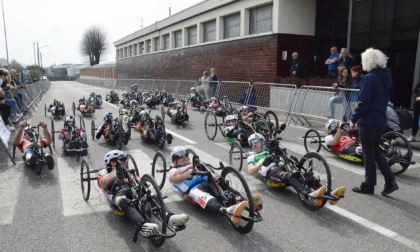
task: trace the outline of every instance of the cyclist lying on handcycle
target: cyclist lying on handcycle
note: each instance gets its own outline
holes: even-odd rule
[[[48,169],[51,170],[54,168],[54,160],[50,153],[47,152],[46,148],[50,145],[52,140],[51,135],[47,128],[47,124],[42,121],[38,124],[43,128],[45,138],[39,139],[35,130],[30,127],[26,120],[19,123],[20,127],[16,135],[15,139],[15,143],[16,147],[20,149],[23,154],[22,158],[27,164],[32,166],[35,165],[41,155],[41,148],[44,155],[44,159],[47,164]],[[40,149],[33,149],[38,146]],[[39,141],[36,145],[35,141]]]
[[[359,162],[363,162],[363,155],[362,148],[359,143],[355,141],[352,137],[348,136],[343,136],[342,133],[344,128],[348,123],[344,121],[340,122],[333,119],[329,119],[326,124],[325,128],[326,128],[327,135],[325,138],[325,143],[328,149],[332,152],[338,154],[343,158],[347,160]],[[354,130],[352,134],[356,134]]]
[[[87,156],[87,152],[88,146],[86,139],[86,134],[85,129],[81,127],[79,128],[76,127],[76,123],[73,117],[74,116],[70,116],[65,119],[64,126],[60,131],[58,135],[58,139],[63,141],[63,151],[67,152],[71,156],[75,156],[76,152],[80,152],[80,156]]]
[[[114,139],[117,134],[118,133],[113,131],[113,128],[117,127],[115,125],[119,123],[114,119],[113,118],[112,113],[108,113],[104,115],[104,116],[102,124],[99,126],[98,131],[96,135],[96,139],[100,139],[103,134],[105,141],[114,141]],[[129,138],[128,132],[123,132],[123,141],[124,145],[127,145]],[[120,130],[124,130],[122,129],[120,128]]]
[[[88,104],[85,97],[84,97],[80,99],[79,100],[79,104],[77,108],[77,110],[78,110],[82,113],[94,113],[95,111],[95,109],[89,105]]]
[[[118,103],[119,101],[119,97],[118,93],[113,90],[111,90],[109,94],[106,95],[106,101],[112,103]]]
[[[229,216],[230,220],[234,223],[238,223],[242,212],[245,210],[248,205],[248,201],[244,201],[226,208],[211,194],[208,184],[208,176],[193,175],[194,169],[193,164],[190,163],[189,153],[188,150],[180,146],[176,146],[171,152],[171,157],[174,167],[169,172],[169,180],[172,185],[182,193],[188,193],[188,196],[195,202],[200,205],[203,209]],[[258,194],[253,194],[252,198],[254,205],[254,210],[258,211],[262,209],[262,197]]]
[[[242,144],[247,144],[249,135],[248,132],[241,127],[240,126],[238,122],[238,117],[235,115],[229,115],[226,117],[226,121],[227,127],[224,129],[223,134],[227,139],[229,141],[233,141],[237,140],[238,141]]]
[[[253,121],[254,119],[254,112],[250,107],[246,106],[242,106],[239,111],[240,114],[243,121],[247,122],[249,121]]]
[[[178,124],[185,122],[183,121],[188,121],[189,117],[189,116],[186,112],[185,114],[186,107],[185,103],[187,102],[185,100],[181,100],[181,104],[180,106],[179,102],[174,102],[169,105],[166,111],[166,115],[168,115],[171,119],[173,123]]]
[[[53,116],[64,116],[65,114],[65,109],[64,104],[60,101],[56,99],[55,98],[52,105],[51,103],[48,109],[48,112],[51,112]]]
[[[117,170],[117,165],[124,165],[127,169],[128,160],[124,152],[118,150],[114,150],[107,153],[104,157],[105,168],[99,171],[99,176],[97,180],[98,184],[109,203],[115,215],[120,216],[126,216],[131,222],[136,223],[136,231],[140,231],[148,237],[154,237],[159,231],[159,225],[152,223],[146,223],[144,219],[136,208],[131,202],[133,200],[129,191],[129,187],[125,184],[121,186],[117,186],[117,181],[118,177]],[[169,211],[167,206],[165,206],[168,225],[175,227],[176,230],[180,230],[184,229],[189,217],[185,214],[178,214],[176,215]],[[123,179],[125,183],[128,183],[127,179]]]
[[[323,202],[322,197],[326,192],[326,186],[322,185],[314,178],[314,183],[319,183],[313,186],[318,189],[310,192],[307,187],[298,179],[298,174],[292,171],[288,171],[284,164],[284,160],[280,160],[278,163],[273,161],[272,154],[269,150],[263,147],[265,140],[261,134],[255,133],[248,138],[249,144],[252,148],[253,154],[247,157],[247,162],[248,174],[253,175],[258,173],[265,178],[267,185],[271,187],[277,187],[290,185],[298,192],[306,197],[313,205],[318,206],[322,205]],[[337,197],[343,197],[346,191],[345,186],[341,186],[331,192],[331,195]],[[330,200],[330,205],[335,205],[338,200]]]

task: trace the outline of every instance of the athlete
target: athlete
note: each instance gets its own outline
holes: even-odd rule
[[[248,141],[248,134],[243,128],[242,129],[238,123],[238,119],[236,115],[228,115],[226,118],[226,123],[228,126],[223,131],[223,135],[227,138],[233,139],[238,141],[241,143],[247,143]]]
[[[88,146],[86,139],[86,132],[82,127],[78,129],[74,120],[73,116],[70,116],[65,119],[64,126],[60,131],[58,135],[58,139],[63,141],[63,149],[68,152],[69,156],[74,156],[76,151],[80,151],[82,156],[87,156],[87,152]],[[76,138],[79,138],[80,141],[76,141]]]
[[[353,156],[353,155],[359,158],[363,158],[362,148],[356,141],[349,136],[343,136],[342,133],[343,129],[347,122],[343,121],[341,123],[338,121],[333,119],[329,119],[326,124],[327,135],[325,138],[325,143],[330,151],[334,153],[341,154],[345,154]]]

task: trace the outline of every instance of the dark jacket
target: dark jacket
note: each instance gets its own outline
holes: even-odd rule
[[[293,77],[292,73],[294,72],[292,71],[296,71],[296,77],[301,78],[303,78],[303,64],[302,60],[298,59],[294,60],[293,60],[290,67],[289,74],[292,78]]]
[[[345,66],[347,69],[350,76],[350,69],[354,66],[354,62],[352,58],[351,57],[347,57],[346,59],[342,57],[340,57],[340,59],[338,61],[338,65],[341,66]]]
[[[353,114],[351,122],[355,123],[375,125],[385,125],[387,119],[386,115],[387,105],[392,95],[393,87],[393,83],[390,68],[385,68],[383,69],[374,69],[364,77],[361,85],[361,89],[358,100],[358,105]]]

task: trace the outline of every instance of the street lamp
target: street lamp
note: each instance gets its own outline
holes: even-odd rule
[[[1,0],[2,7],[3,21],[4,27],[5,43],[6,50],[7,60],[7,68],[9,68],[9,56],[8,51],[7,36],[6,30],[5,17],[4,13],[3,0]]]
[[[47,55],[50,53],[40,53],[40,59],[41,73],[43,76],[43,68],[42,59],[43,55]]]
[[[40,56],[41,52],[40,54],[40,49],[45,48],[43,47],[47,47],[50,45],[45,45],[40,47],[38,41],[37,43],[38,59],[38,64],[40,67]],[[41,73],[39,71],[38,75],[40,81],[41,79]]]

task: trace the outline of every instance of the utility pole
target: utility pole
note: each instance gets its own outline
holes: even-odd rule
[[[1,0],[2,6],[3,22],[4,26],[5,42],[6,49],[7,61],[7,65],[8,67],[6,68],[9,68],[9,58],[8,51],[7,36],[6,30],[5,17],[4,13],[3,0]]]

